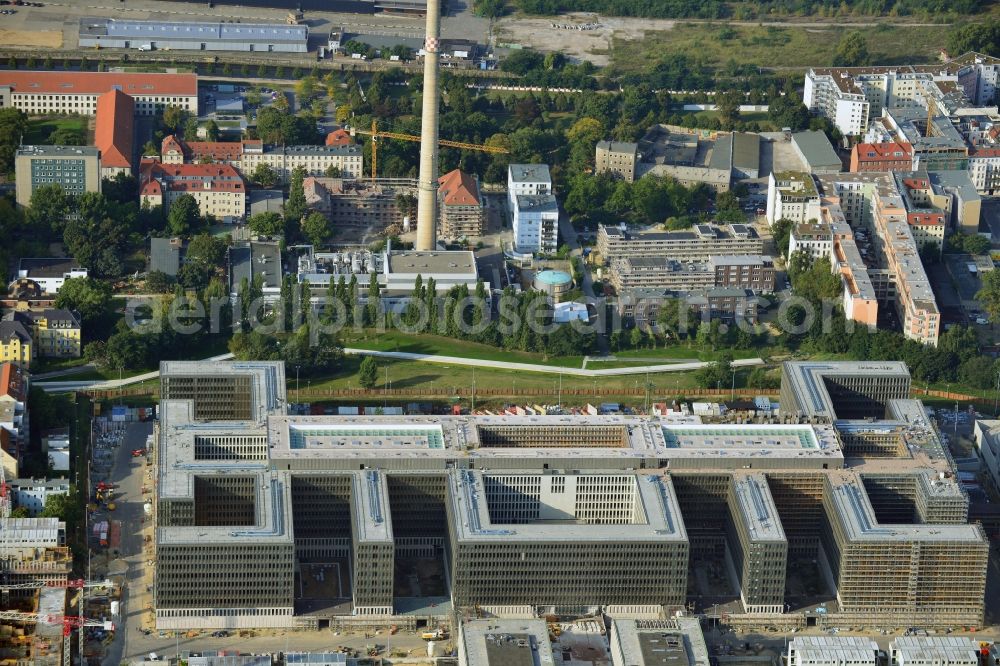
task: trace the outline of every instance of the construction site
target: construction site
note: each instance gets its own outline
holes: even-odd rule
[[[988,543],[979,525],[967,523],[968,501],[957,485],[951,460],[919,401],[909,399],[909,374],[901,364],[787,363],[783,417],[740,412],[721,417],[674,415],[654,419],[623,416],[288,416],[283,367],[280,363],[166,362],[160,368],[164,390],[156,447],[156,627],[162,629],[332,628],[453,626],[456,617],[532,617],[629,609],[646,617],[669,617],[678,610],[706,614],[735,627],[974,627],[982,625]]]

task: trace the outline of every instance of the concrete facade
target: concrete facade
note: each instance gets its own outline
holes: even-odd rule
[[[32,194],[39,186],[58,184],[67,195],[78,196],[86,192],[101,192],[101,167],[100,152],[96,148],[84,146],[21,146],[15,154],[16,201],[19,206],[29,206]]]
[[[638,144],[634,143],[611,141],[600,141],[596,144],[595,153],[595,173],[609,173],[628,182],[635,181],[638,155]]]
[[[977,525],[967,525],[967,505],[954,479],[943,475],[952,464],[918,402],[894,397],[910,385],[906,368],[898,364],[786,364],[785,371],[801,395],[814,397],[818,407],[799,420],[783,394],[782,423],[703,422],[697,417],[658,420],[631,416],[287,416],[283,365],[272,362],[164,362],[155,509],[158,557],[156,615],[159,628],[311,627],[341,617],[402,617],[394,571],[415,557],[440,562],[446,592],[426,599],[444,610],[480,608],[501,616],[537,607],[548,612],[633,608],[671,612],[687,602],[689,558],[723,553],[740,585],[742,617],[783,614],[785,560],[793,555],[817,560],[838,594],[839,609],[816,619],[828,626],[897,626],[901,623],[928,626],[981,624],[988,543]],[[886,448],[881,459],[847,458],[840,428],[906,423],[906,447]],[[919,577],[919,596],[909,583]]]

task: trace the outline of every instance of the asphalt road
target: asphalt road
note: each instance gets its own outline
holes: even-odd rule
[[[146,458],[132,458],[131,450],[145,447],[146,439],[154,430],[151,422],[129,424],[116,456],[110,479],[117,487],[116,511],[109,514],[109,518],[121,521],[120,558],[111,560],[110,568],[113,573],[123,564],[127,567],[125,573],[126,586],[122,593],[121,616],[115,620],[117,630],[113,641],[108,647],[103,663],[119,665],[127,651],[130,634],[140,625],[142,609],[138,592],[145,589],[144,576],[146,572],[146,566],[142,552],[144,527],[148,533],[152,531],[143,520],[143,497],[141,490],[147,470],[153,469],[146,466]]]

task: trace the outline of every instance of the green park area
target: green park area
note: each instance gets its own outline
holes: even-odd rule
[[[614,38],[611,47],[612,69],[617,73],[642,72],[652,62],[678,55],[686,56],[711,69],[725,69],[734,59],[734,54],[740,53],[739,62],[775,69],[789,68],[801,71],[804,66],[828,66],[832,64],[844,29],[821,25],[796,27],[756,25],[727,25],[708,23],[679,23],[668,31],[647,31],[643,40]],[[896,25],[883,23],[875,27],[859,29],[866,39],[871,62],[888,65],[932,62],[946,44],[948,31],[936,26]]]
[[[68,116],[45,116],[28,119],[27,131],[23,139],[23,144],[34,145],[86,145],[88,141],[88,118],[84,116],[66,115]]]

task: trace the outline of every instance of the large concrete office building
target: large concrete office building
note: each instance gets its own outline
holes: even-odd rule
[[[951,463],[919,402],[899,397],[910,384],[904,366],[882,367],[892,386],[881,386],[874,364],[859,380],[836,379],[860,374],[847,363],[808,373],[804,363],[784,366],[812,406],[804,409],[783,391],[782,421],[743,418],[727,422],[612,416],[288,416],[283,365],[272,362],[166,362],[161,365],[162,387],[155,508],[157,550],[156,617],[159,628],[313,627],[364,622],[414,623],[413,607],[438,622],[455,610],[481,609],[497,616],[624,609],[656,617],[694,602],[687,590],[694,566],[714,561],[729,577],[737,606],[729,622],[833,626],[979,626],[982,621],[988,544],[979,526],[967,524],[967,499],[954,481]],[[826,614],[787,606],[786,577],[802,560],[817,561],[833,605]]]
[[[84,48],[115,48],[145,50],[186,50],[308,53],[308,25],[233,23],[175,22],[147,21],[86,17],[79,20],[79,47]]]
[[[487,598],[497,605],[567,607],[601,605],[683,605],[687,585],[688,543],[671,484],[660,476],[617,473],[585,474],[496,473],[462,470],[448,477],[449,552],[452,562],[453,603],[467,607]]]
[[[820,416],[828,419],[841,418],[854,419],[869,418],[884,418],[891,400],[909,398],[911,378],[905,363],[886,361],[848,363],[840,362],[787,362],[783,364],[780,394],[780,404],[785,413],[793,412],[808,417]]]
[[[78,196],[86,192],[101,192],[101,154],[97,148],[89,146],[70,146],[52,145],[40,146],[26,145],[17,149],[15,156],[16,190],[16,203],[21,206],[29,206],[32,194],[38,187],[50,185],[59,185],[67,195]]]

